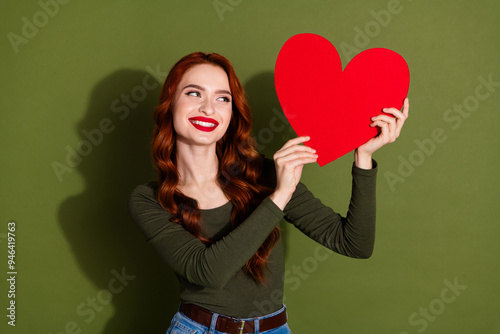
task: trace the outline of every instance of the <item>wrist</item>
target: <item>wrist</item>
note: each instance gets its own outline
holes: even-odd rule
[[[371,169],[373,168],[372,163],[372,154],[358,149],[355,149],[354,154],[354,160],[355,164],[358,168],[365,169]]]
[[[291,198],[291,194],[288,194],[278,190],[275,190],[269,197],[283,212],[285,207],[286,206]]]

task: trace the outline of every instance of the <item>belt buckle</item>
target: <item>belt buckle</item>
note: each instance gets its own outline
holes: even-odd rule
[[[240,321],[240,326],[238,334],[242,334],[243,332],[244,327],[245,323],[245,320],[240,320],[239,323]]]

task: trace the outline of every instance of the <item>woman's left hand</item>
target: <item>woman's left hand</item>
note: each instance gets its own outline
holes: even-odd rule
[[[409,108],[409,102],[408,98],[405,98],[402,111],[395,108],[384,108],[383,111],[386,114],[382,114],[372,117],[371,127],[377,127],[381,130],[378,135],[356,149],[355,153],[355,157],[365,161],[369,157],[371,166],[371,155],[386,144],[394,142],[399,136],[406,119],[408,118]],[[364,167],[358,165],[356,160],[358,167]]]

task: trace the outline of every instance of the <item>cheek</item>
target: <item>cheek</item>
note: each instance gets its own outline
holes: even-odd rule
[[[185,103],[182,101],[176,101],[174,105],[172,107],[172,116],[175,124],[179,122],[184,118],[187,113],[189,109],[189,105]]]
[[[174,109],[172,113],[173,124],[174,130],[178,131],[179,130],[184,126],[184,121],[182,115],[179,111]]]
[[[177,117],[173,116],[173,127],[176,132],[178,132],[179,129],[181,124],[179,123],[179,119]]]

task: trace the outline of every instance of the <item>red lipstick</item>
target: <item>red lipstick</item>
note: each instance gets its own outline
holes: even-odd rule
[[[189,118],[189,120],[193,126],[199,130],[207,132],[210,132],[214,130],[219,124],[218,122],[213,119],[204,117],[191,117],[193,118]]]

